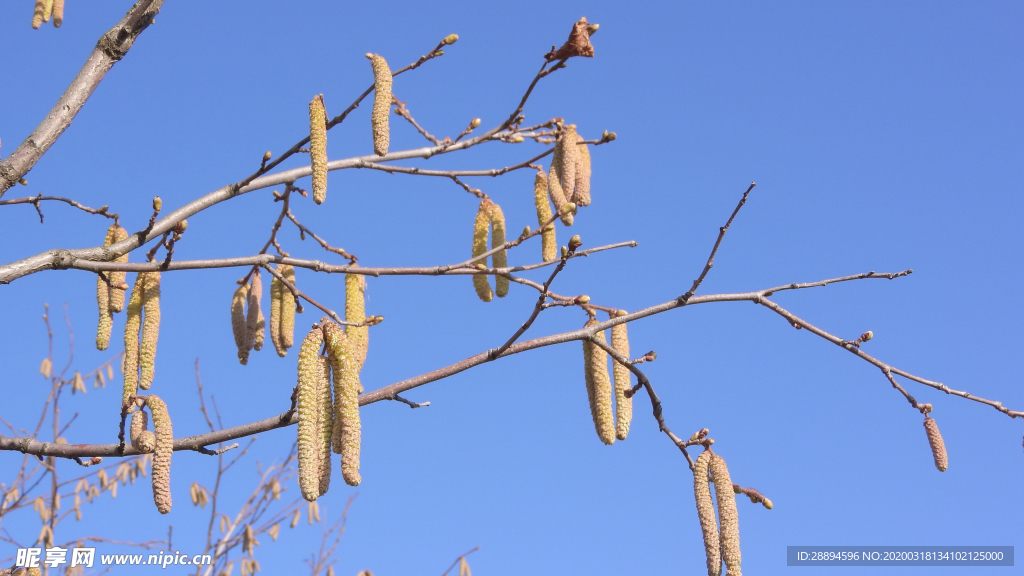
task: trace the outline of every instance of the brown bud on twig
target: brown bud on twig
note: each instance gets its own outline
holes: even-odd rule
[[[612,408],[612,388],[608,373],[607,362],[608,354],[601,348],[589,340],[583,340],[584,372],[588,398],[595,427],[600,440],[607,445],[612,445],[615,441],[616,432]],[[595,333],[595,338],[604,341],[605,337],[603,331]],[[598,324],[595,320],[590,320],[584,325],[587,327]]]
[[[738,513],[730,475],[724,459],[720,456],[714,455],[711,460],[710,466],[711,478],[715,485],[715,489],[720,523],[722,556],[727,568],[727,574],[740,576],[741,570],[741,556],[739,534]]]
[[[376,54],[366,54],[371,61],[374,76],[375,96],[371,118],[375,153],[380,156],[386,155],[389,147],[389,113],[392,100],[392,73],[384,58]]]
[[[171,457],[173,450],[173,431],[166,405],[157,395],[149,395],[146,404],[151,412],[155,434],[155,444],[152,463],[152,484],[154,501],[160,514],[165,514],[170,511],[172,503],[170,488],[170,473]]]
[[[572,57],[580,56],[585,57],[594,57],[594,49],[589,39],[590,35],[597,30],[599,25],[595,24],[589,24],[584,16],[579,21],[575,23],[568,39],[564,45],[556,51],[551,52],[545,55],[545,59],[549,62],[557,60],[563,60]]]
[[[570,238],[568,245],[568,249],[570,252],[574,251],[582,245],[582,241],[580,235],[575,235]]]
[[[948,458],[943,439],[938,428],[936,421],[926,414],[924,425],[933,456],[936,468],[941,472],[946,471],[948,467]]]
[[[715,510],[711,496],[709,480],[709,466],[713,453],[706,449],[699,455],[694,464],[694,491],[698,516],[702,531],[706,554],[708,572],[709,576],[719,576],[721,572],[721,560],[720,537],[716,519]]]
[[[625,392],[631,389],[631,373],[627,367],[615,361],[613,370],[616,404],[616,436],[619,441],[627,438],[631,423],[632,415],[632,399],[625,396]],[[612,327],[611,332],[611,344],[614,349],[628,359],[630,354],[630,349],[626,322]],[[628,313],[624,310],[618,310],[613,314],[609,314],[610,317],[624,316]]]
[[[309,105],[310,131],[310,152],[312,176],[313,199],[316,204],[321,204],[326,200],[327,184],[327,161],[326,140],[327,136],[326,121],[326,113],[322,93],[313,98]]]

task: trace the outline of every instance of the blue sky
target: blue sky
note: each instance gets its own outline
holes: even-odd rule
[[[452,31],[461,38],[443,57],[395,80],[395,92],[430,132],[455,136],[473,116],[492,127],[508,116],[553,43],[561,44],[580,14],[601,25],[594,59],[577,59],[539,85],[525,111],[528,124],[562,116],[591,138],[613,129],[619,140],[593,150],[593,203],[559,239],[580,233],[588,247],[635,239],[640,245],[572,262],[554,289],[631,311],[669,300],[689,289],[728,214],[751,180],[759,183],[729,233],[701,293],[745,291],[870,271],[915,270],[908,278],[856,282],[775,296],[780,306],[846,339],[874,330],[867,352],[913,373],[1024,410],[1019,349],[1021,262],[1019,171],[1024,145],[1024,67],[1020,34],[1024,10],[1014,3],[553,3],[169,2],[127,57],[115,66],[67,132],[8,198],[45,191],[118,211],[131,231],[144,227],[155,194],[171,209],[253,172],[265,150],[281,153],[305,134],[309,99],[321,92],[333,117],[373,80],[364,52],[382,53],[395,69],[414,60]],[[480,545],[470,561],[477,574],[701,574],[705,563],[688,468],[640,400],[629,439],[610,448],[596,440],[586,404],[578,342],[502,360],[407,393],[427,409],[382,402],[364,408],[363,483],[357,490],[336,482],[320,506],[333,519],[357,491],[336,567],[339,574],[438,574],[460,553]],[[918,413],[869,365],[748,302],[676,310],[629,325],[634,351],[658,350],[658,361],[644,366],[663,401],[667,423],[682,436],[707,426],[738,484],[759,488],[776,503],[772,511],[739,501],[744,568],[751,574],[785,574],[786,545],[1023,545],[1021,425],[987,407],[904,382],[919,401],[932,403],[949,452],[949,471],[935,471]],[[168,402],[178,436],[202,432],[193,372],[196,359],[229,427],[286,410],[296,361],[263,351],[242,367],[236,362],[227,308],[239,270],[167,273],[155,389]],[[372,265],[438,265],[468,258],[475,200],[449,181],[348,170],[331,173],[328,203],[299,202],[294,209],[302,222]],[[369,280],[367,312],[388,318],[372,331],[363,381],[368,391],[449,364],[502,343],[530,313],[536,292],[514,287],[508,298],[482,304],[466,278],[385,278]],[[0,92],[0,154],[7,156],[52,106],[99,37],[128,7],[127,2],[69,3],[63,28],[30,29],[30,2],[0,5],[6,89]],[[76,366],[86,371],[111,356],[90,348],[95,328],[94,277],[84,271],[38,273],[1,288],[4,418],[27,428],[48,388],[36,372],[47,345],[39,314],[48,302],[56,317],[65,302],[76,334]],[[173,522],[176,548],[188,553],[200,546],[204,514],[187,502],[191,482],[212,483],[214,463],[198,453],[176,453],[173,471],[174,511],[160,517],[144,485],[122,492],[65,534],[99,532],[112,539],[159,538]],[[191,217],[176,259],[254,254],[262,246],[279,209],[265,189]],[[51,248],[100,244],[107,223],[64,206],[47,205],[45,226],[27,205],[0,209],[0,261],[7,262]],[[71,443],[109,442],[119,392],[110,386],[67,403],[78,415]],[[533,224],[532,173],[472,180],[503,207],[511,231]],[[319,529],[303,525],[257,550],[264,573],[283,573],[319,546]],[[427,162],[432,168],[489,168],[515,164],[542,151],[539,144],[491,145]],[[280,460],[295,437],[293,428],[262,434],[233,476],[230,500],[250,492],[258,462]],[[368,105],[329,133],[331,159],[366,154],[371,149]],[[343,307],[343,278],[299,271],[299,285],[335,308]],[[537,336],[579,328],[586,318],[576,309],[546,311],[528,334]],[[332,256],[287,228],[283,240],[294,254],[330,260]],[[413,129],[393,116],[392,150],[422,146]],[[924,574],[927,568],[832,568],[814,572]],[[535,263],[541,251],[536,240],[509,255],[512,264]],[[39,526],[14,517],[4,528],[35,533]],[[57,351],[66,350],[67,334],[57,329]],[[21,460],[0,454],[0,471]],[[297,321],[301,327],[319,318],[310,310]]]

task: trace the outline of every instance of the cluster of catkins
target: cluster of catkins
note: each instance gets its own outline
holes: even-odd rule
[[[694,462],[694,491],[697,509],[705,546],[709,576],[720,576],[723,559],[729,576],[741,576],[741,557],[739,535],[738,514],[733,485],[724,459],[706,448]],[[714,483],[719,518],[716,522],[715,505],[711,498],[710,483]]]
[[[613,360],[614,391],[608,371],[608,353],[598,345],[588,340],[583,340],[584,371],[587,394],[593,420],[599,439],[609,446],[617,440],[626,440],[629,431],[632,417],[632,398],[626,396],[626,391],[631,388],[629,369]],[[628,359],[630,352],[626,322],[612,327],[611,340],[612,348]],[[595,334],[595,339],[606,342],[604,331],[600,331]],[[619,310],[613,314],[609,314],[610,318],[627,315],[627,311]],[[586,323],[585,327],[596,325],[598,321],[591,319]],[[613,416],[613,397],[614,399],[615,411]]]
[[[39,29],[43,23],[49,22],[52,17],[54,27],[59,27],[62,25],[64,13],[64,0],[36,0],[34,10],[32,21],[32,28]]]

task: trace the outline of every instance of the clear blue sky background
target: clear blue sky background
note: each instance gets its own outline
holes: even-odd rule
[[[488,3],[172,2],[103,82],[72,126],[9,198],[43,191],[118,211],[131,231],[144,227],[153,195],[172,209],[252,172],[266,149],[280,153],[305,134],[310,97],[322,92],[331,115],[341,112],[373,79],[364,52],[380,52],[396,68],[414,60],[452,31],[462,38],[444,57],[398,79],[394,89],[429,131],[454,137],[473,116],[495,126],[513,109],[551,44],[561,44],[580,14],[601,25],[594,59],[578,59],[540,84],[525,112],[530,123],[562,115],[590,138],[612,129],[620,138],[594,150],[593,200],[572,229],[590,246],[637,239],[639,246],[572,262],[554,286],[562,294],[588,293],[596,302],[634,310],[679,296],[700,271],[718,230],[750,181],[759,183],[727,237],[702,292],[743,291],[862,272],[916,270],[908,279],[866,281],[778,295],[775,301],[823,328],[848,339],[873,329],[867,351],[906,370],[1023,409],[1021,327],[1021,162],[1024,146],[1023,9],[1016,3],[883,2],[833,3]],[[470,561],[476,574],[699,574],[705,566],[687,463],[657,429],[645,400],[638,401],[630,439],[607,448],[595,438],[585,398],[578,342],[505,359],[408,393],[428,409],[379,402],[364,409],[363,483],[356,491],[337,481],[321,504],[326,518],[337,519],[349,494],[358,493],[338,555],[337,574],[438,574],[459,554],[479,544]],[[630,324],[633,349],[660,353],[646,369],[662,398],[668,423],[682,436],[708,426],[737,483],[759,488],[776,503],[773,511],[739,501],[744,567],[751,574],[785,574],[786,545],[1013,545],[1024,546],[1021,425],[989,408],[906,382],[919,401],[932,402],[949,451],[949,471],[936,472],[918,415],[876,369],[760,307],[738,303],[698,306]],[[239,270],[167,273],[155,391],[168,400],[178,436],[202,432],[193,374],[195,358],[230,427],[287,409],[296,361],[264,350],[243,368],[235,358],[227,308]],[[331,173],[328,203],[296,202],[302,221],[371,265],[439,265],[467,258],[475,200],[449,181],[351,170]],[[370,279],[368,311],[388,319],[373,330],[362,382],[371,390],[457,361],[503,342],[529,314],[537,293],[523,288],[487,305],[476,299],[467,277]],[[9,154],[49,110],[98,38],[128,7],[128,2],[69,2],[63,28],[30,29],[31,1],[0,4],[5,87],[0,93],[0,153]],[[76,366],[84,372],[110,356],[91,347],[95,329],[94,275],[70,271],[40,273],[0,288],[3,417],[27,428],[48,388],[36,371],[47,346],[40,315],[47,301],[57,318],[65,302],[76,331]],[[188,503],[188,485],[213,481],[214,461],[197,453],[176,453],[173,470],[174,510],[160,517],[144,484],[120,492],[116,502],[96,504],[57,538],[97,532],[114,539],[160,538],[173,522],[177,550],[198,551],[205,514]],[[176,258],[254,254],[265,240],[278,208],[265,189],[194,216]],[[27,205],[0,209],[0,260],[7,262],[51,248],[96,246],[107,222],[61,205],[47,205],[45,226]],[[64,410],[80,412],[70,442],[111,442],[119,393],[116,385],[69,401]],[[530,170],[473,182],[503,206],[512,231],[535,223]],[[287,573],[319,544],[319,528],[303,524],[257,549],[264,574]],[[236,502],[254,486],[256,463],[281,459],[295,436],[291,428],[260,435],[251,454],[232,474],[228,500]],[[540,152],[540,144],[497,145],[429,161],[430,167],[485,168],[515,164]],[[330,133],[329,156],[339,159],[371,151],[368,105]],[[299,271],[299,285],[335,308],[343,307],[343,278]],[[536,336],[578,328],[585,318],[577,309],[545,312],[529,334]],[[293,255],[337,261],[287,227],[282,240]],[[819,568],[820,574],[926,574],[929,568]],[[423,145],[411,126],[393,119],[392,150]],[[13,535],[30,541],[39,527],[31,513],[4,523]],[[516,265],[540,259],[536,240],[509,256]],[[0,455],[4,482],[20,458]],[[57,351],[65,350],[67,335],[57,329]],[[299,326],[320,317],[309,310]]]

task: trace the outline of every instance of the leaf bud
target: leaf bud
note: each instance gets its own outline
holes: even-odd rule
[[[576,302],[579,304],[586,304],[590,302],[590,297],[587,295],[580,295],[575,298]]]
[[[867,331],[860,336],[860,341],[865,342],[870,341],[873,337],[873,332],[871,331]]]
[[[470,124],[471,128],[476,128],[480,126],[482,121],[481,118],[473,118]]]
[[[270,160],[272,158],[272,154],[271,151],[267,151],[264,155],[263,157],[263,161],[265,162]]]
[[[568,249],[566,246],[562,246],[561,249],[561,253],[562,257],[565,257],[568,253]]]
[[[531,229],[529,225],[525,226],[523,231],[521,235],[521,237],[525,237],[529,235],[531,233]]]
[[[572,202],[568,202],[562,205],[561,213],[575,213],[577,209],[577,205]]]
[[[186,230],[188,225],[186,220],[182,220],[175,225],[174,232],[177,234],[183,234]]]
[[[27,180],[23,178],[22,178],[20,179],[19,179],[18,183],[24,186],[27,186]]]
[[[450,34],[444,38],[442,43],[446,45],[451,45],[458,41],[459,37],[458,35],[453,33],[454,34]]]
[[[515,134],[510,138],[510,142],[515,143],[521,143],[524,141],[524,137],[520,134]]]
[[[162,201],[160,197],[156,196],[153,200],[152,205],[155,212],[160,212],[162,208]]]
[[[439,57],[444,55],[444,50],[438,50],[433,53],[434,58],[435,57]]]
[[[570,238],[568,245],[568,250],[572,251],[576,250],[578,247],[582,246],[582,241],[580,235],[575,235]]]

